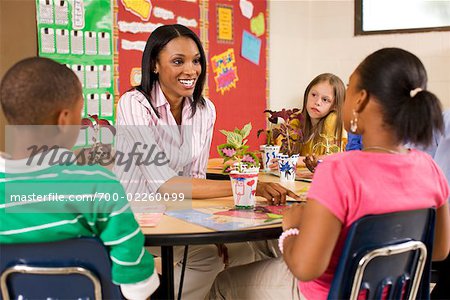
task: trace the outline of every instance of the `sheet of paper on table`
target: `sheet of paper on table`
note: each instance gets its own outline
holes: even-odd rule
[[[248,228],[277,223],[281,223],[282,219],[281,212],[285,207],[285,206],[258,206],[259,210],[236,210],[231,207],[222,206],[220,207],[213,207],[178,210],[167,211],[166,215],[174,217],[215,230],[220,231],[238,230],[244,228]]]
[[[151,227],[156,227],[160,222],[163,216],[166,209],[167,208],[163,205],[147,205],[146,207],[140,206],[139,209],[134,209],[133,208],[135,217],[140,226]]]

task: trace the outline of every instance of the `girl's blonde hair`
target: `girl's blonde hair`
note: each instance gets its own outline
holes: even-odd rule
[[[313,137],[313,145],[319,142],[321,138],[319,134],[321,133],[324,125],[324,120],[331,112],[335,112],[337,116],[334,135],[336,138],[336,144],[341,147],[343,125],[342,116],[342,108],[345,96],[345,86],[341,79],[335,75],[330,73],[323,73],[314,78],[309,84],[305,91],[302,112],[304,122],[302,128],[304,142],[306,142]],[[328,114],[320,120],[315,127],[312,124],[311,118],[308,113],[306,108],[307,106],[308,95],[312,87],[322,82],[328,82],[333,87],[334,95],[334,103]]]

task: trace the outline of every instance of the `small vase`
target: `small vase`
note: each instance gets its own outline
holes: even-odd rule
[[[280,174],[280,181],[283,182],[290,182],[295,181],[296,173],[297,162],[299,157],[299,154],[295,154],[291,156],[290,156],[283,154],[279,154],[277,155]]]
[[[263,169],[264,172],[268,172],[271,171],[269,167],[271,160],[276,158],[279,152],[280,148],[280,146],[276,145],[262,145],[261,144],[260,149],[262,153]]]
[[[255,196],[259,170],[256,168],[247,169],[243,174],[236,171],[231,171],[230,176],[231,181],[235,208],[238,209],[251,209],[255,207]]]

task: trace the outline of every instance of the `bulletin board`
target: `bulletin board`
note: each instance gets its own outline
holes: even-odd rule
[[[217,110],[217,117],[210,155],[218,158],[216,146],[226,141],[219,129],[234,129],[252,121],[253,129],[249,141],[252,150],[257,149],[262,142],[256,139],[257,130],[266,127],[264,111],[267,105],[268,90],[267,59],[268,13],[266,0],[163,0],[117,0],[117,14],[118,40],[116,44],[118,54],[118,77],[116,83],[118,94],[121,95],[132,87],[139,84],[141,79],[141,60],[146,41],[153,30],[161,25],[179,23],[188,27],[200,37],[206,52],[208,69],[208,80],[203,94],[212,100]]]
[[[162,25],[177,23],[187,26],[198,35],[200,36],[200,3],[196,0],[191,0],[187,1],[181,0],[117,0],[118,9],[117,16],[118,38],[117,42],[118,62],[118,71],[119,75],[116,82],[119,95],[121,95],[134,86],[139,85],[141,78],[141,66],[142,56],[145,46],[147,40],[153,30]]]
[[[259,150],[259,145],[265,143],[261,140],[257,140],[256,135],[257,130],[266,128],[266,121],[264,111],[267,107],[268,89],[267,57],[268,39],[268,17],[267,0],[208,0],[208,7],[208,65],[209,74],[208,78],[209,96],[215,105],[217,112],[217,117],[211,151],[211,157],[218,157],[216,146],[225,142],[226,138],[218,130],[223,129],[231,130],[237,127],[242,128],[246,123],[251,122],[253,127],[249,140],[250,150]]]
[[[211,99],[217,109],[217,117],[210,155],[217,158],[216,146],[226,141],[219,129],[231,130],[251,122],[253,127],[248,143],[254,151],[264,142],[256,139],[257,130],[267,127],[264,112],[267,106],[268,84],[267,58],[268,52],[268,9],[266,0],[36,0],[38,26],[39,55],[48,57],[66,64],[73,69],[82,82],[85,101],[83,116],[96,114],[115,123],[115,105],[122,94],[141,82],[141,60],[146,41],[153,30],[162,25],[176,23],[185,25],[195,32],[203,43],[207,57],[207,81],[204,92],[205,96]]]
[[[96,115],[113,123],[115,118],[114,113],[113,58],[113,20],[111,0],[36,0],[38,47],[39,56],[47,57],[64,64],[73,70],[80,80],[83,88],[84,106],[81,116]]]

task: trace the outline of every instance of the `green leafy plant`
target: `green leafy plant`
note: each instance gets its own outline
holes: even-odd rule
[[[322,141],[315,144],[312,149],[314,153],[320,146],[320,148],[325,149],[324,154],[328,155],[334,153],[340,152],[340,147],[334,143],[333,142],[335,138],[332,135],[328,136],[324,134],[319,134],[323,141],[322,143]]]
[[[243,173],[246,169],[255,167],[259,169],[259,160],[255,153],[248,150],[250,146],[246,145],[248,140],[246,139],[249,135],[252,128],[251,123],[247,123],[241,130],[237,128],[232,131],[220,130],[221,133],[225,135],[227,139],[225,144],[220,144],[217,148],[219,154],[224,160],[224,166],[222,172],[225,173],[229,173],[234,170],[238,171],[239,173]]]

